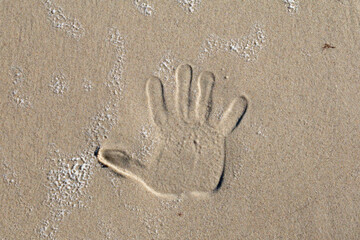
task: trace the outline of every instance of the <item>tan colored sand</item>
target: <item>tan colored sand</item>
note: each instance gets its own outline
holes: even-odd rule
[[[0,99],[1,107],[0,158],[0,239],[336,239],[360,239],[360,5],[357,0],[321,1],[288,0],[234,1],[177,0],[81,1],[49,0],[14,1],[0,0]]]

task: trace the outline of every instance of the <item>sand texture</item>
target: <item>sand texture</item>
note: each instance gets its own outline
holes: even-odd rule
[[[356,0],[262,0],[254,1],[232,0],[213,1],[207,0],[94,0],[90,1],[60,0],[0,0],[0,106],[1,110],[0,153],[0,240],[25,239],[212,239],[355,239],[360,239],[360,2]]]

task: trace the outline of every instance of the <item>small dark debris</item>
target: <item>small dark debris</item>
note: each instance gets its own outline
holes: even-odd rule
[[[108,168],[108,167],[100,162],[97,162],[100,164],[101,168]]]
[[[94,152],[94,156],[97,157],[99,153],[100,147],[99,145],[95,150]],[[97,162],[100,164],[101,168],[109,168],[107,166],[103,164],[99,161]]]
[[[94,152],[94,156],[97,157],[100,149],[100,146],[96,147],[96,148]]]
[[[322,48],[323,50],[326,49],[333,49],[336,47],[334,46],[333,46],[327,43],[325,43]]]
[[[177,214],[177,215],[181,217],[183,214],[181,212]]]

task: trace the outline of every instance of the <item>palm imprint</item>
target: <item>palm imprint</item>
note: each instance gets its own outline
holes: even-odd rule
[[[163,85],[159,78],[153,77],[148,80],[146,87],[149,109],[154,123],[159,127],[161,138],[156,156],[148,165],[144,165],[138,160],[130,158],[126,151],[114,148],[101,148],[98,156],[100,162],[120,174],[134,179],[138,181],[155,194],[161,196],[176,196],[182,194],[206,194],[216,191],[220,188],[224,174],[225,158],[225,139],[239,124],[247,108],[247,100],[243,96],[235,98],[231,103],[220,119],[212,111],[212,94],[215,81],[214,74],[206,71],[201,73],[197,80],[194,80],[191,65],[180,65],[175,72],[176,86],[174,106],[168,106],[170,101],[165,101]]]

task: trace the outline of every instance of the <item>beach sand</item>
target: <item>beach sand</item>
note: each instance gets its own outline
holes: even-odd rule
[[[0,106],[1,110],[0,155],[0,240],[17,239],[360,239],[360,3],[355,0],[310,1],[298,0],[251,1],[229,0],[220,1],[180,0],[157,1],[145,0],[68,1],[62,0],[0,0]]]

